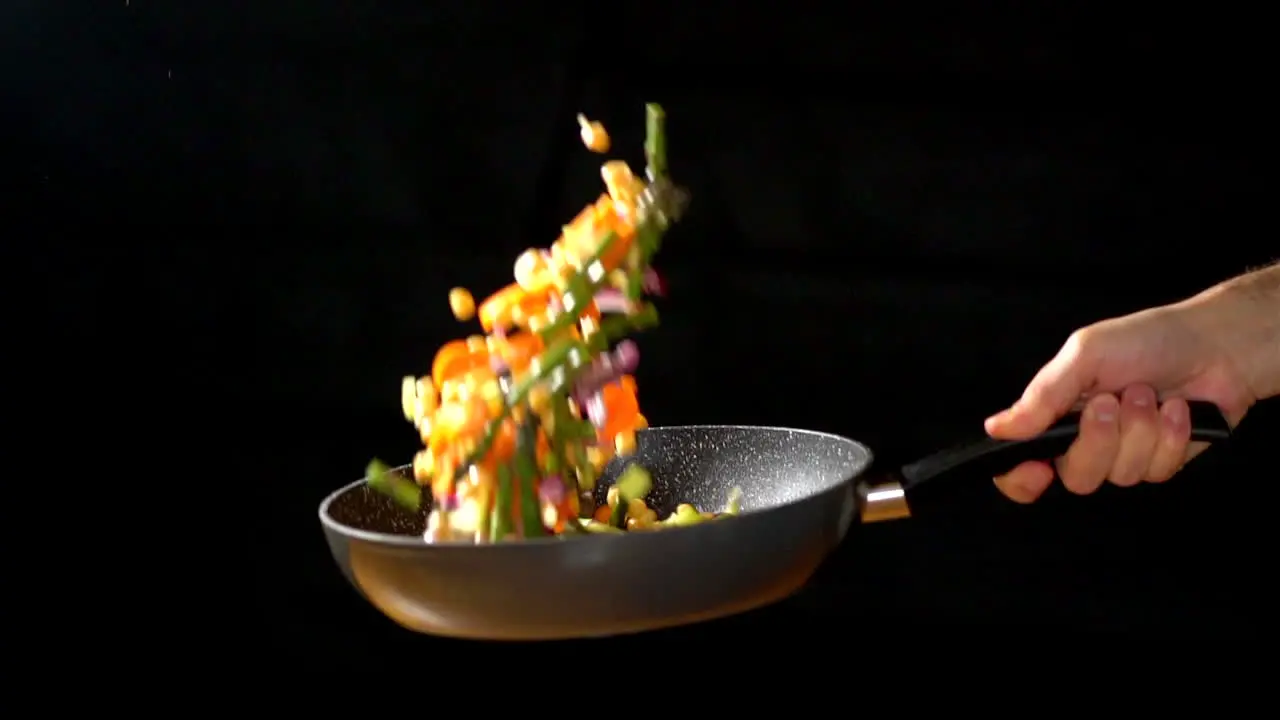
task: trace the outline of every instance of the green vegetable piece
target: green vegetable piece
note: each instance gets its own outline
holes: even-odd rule
[[[638,253],[634,266],[637,270],[642,269],[657,251],[661,244],[662,233],[657,223],[648,219],[637,228],[636,244],[632,248]]]
[[[519,429],[514,460],[517,476],[520,481],[519,494],[521,518],[524,537],[541,537],[547,534],[541,518],[536,486],[538,479],[535,455],[536,439],[536,427],[533,422],[525,422]]]
[[[736,515],[741,512],[742,490],[738,487],[734,487],[729,491],[725,509],[723,513],[727,515]]]
[[[374,459],[367,466],[365,475],[368,486],[389,497],[403,508],[415,512],[419,511],[422,503],[422,490],[416,483],[401,476],[380,460]]]
[[[544,341],[555,337],[576,324],[584,313],[595,293],[607,281],[607,275],[592,281],[587,273],[612,246],[619,236],[611,230],[601,241],[597,253],[584,264],[583,269],[574,274],[566,283],[566,292],[574,297],[573,307],[565,310],[539,332]]]
[[[595,489],[597,478],[595,470],[589,463],[584,462],[579,464],[580,475],[578,482],[580,488],[586,495]],[[591,514],[591,510],[590,503],[581,503],[580,509],[581,515],[588,518]]]
[[[627,467],[613,485],[618,489],[618,500],[611,512],[610,519],[610,524],[619,528],[625,527],[625,523],[628,506],[632,500],[644,498],[652,489],[652,476],[639,465],[633,464]]]
[[[630,464],[614,483],[618,489],[620,498],[627,501],[644,498],[652,490],[653,484],[652,477],[648,471],[636,464]]]
[[[584,354],[588,352],[587,347],[581,342],[570,337],[558,342],[539,356],[540,372],[527,377],[515,388],[509,394],[506,400],[506,407],[501,416],[487,424],[485,433],[474,451],[457,468],[453,479],[460,479],[466,475],[469,467],[490,450],[501,425],[511,414],[513,408],[524,404],[528,395],[534,386],[550,377],[558,369],[562,367],[575,351]]]
[[[584,519],[580,521],[581,526],[586,533],[605,534],[622,534],[624,531],[616,527],[590,519]]]
[[[662,107],[655,103],[648,103],[646,107],[646,133],[645,150],[647,169],[650,175],[650,180],[665,176],[667,172],[666,139],[665,132],[665,113]]]
[[[499,542],[512,532],[512,499],[513,492],[511,468],[506,464],[501,464],[497,470],[497,487],[490,522],[490,542]]]
[[[680,504],[676,509],[663,523],[672,526],[688,526],[702,523],[706,520],[696,508],[688,504]]]
[[[603,352],[612,341],[643,330],[656,326],[660,320],[656,307],[649,303],[644,303],[633,315],[613,315],[603,318],[600,324],[600,330],[589,340],[589,350],[594,353]]]
[[[616,528],[625,528],[625,523],[628,507],[628,502],[620,496],[617,504],[612,508],[609,519],[609,525]]]

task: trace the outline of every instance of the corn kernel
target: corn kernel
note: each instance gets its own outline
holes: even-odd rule
[[[583,143],[591,152],[603,153],[608,152],[611,143],[609,136],[601,123],[589,120],[583,115],[579,114],[577,118],[580,128],[580,135]]]
[[[628,278],[626,273],[621,270],[615,269],[609,273],[608,278],[609,284],[614,288],[620,290],[626,290],[628,286]]]
[[[609,488],[606,495],[606,503],[608,507],[613,508],[617,506],[620,495],[620,490],[615,486]]]
[[[449,294],[449,301],[450,307],[455,317],[460,321],[464,322],[469,320],[474,316],[475,310],[475,302],[470,292],[463,288],[453,288]]]
[[[505,408],[505,399],[496,380],[492,380],[483,384],[481,388],[481,396],[485,402],[487,411],[492,419],[500,416]]]
[[[401,396],[402,408],[403,413],[406,420],[411,421],[415,420],[415,404],[418,400],[417,387],[417,379],[411,376],[407,376],[402,379],[402,392]]]
[[[412,465],[414,478],[421,484],[425,484],[431,477],[434,466],[434,459],[430,449],[425,449],[415,454]]]
[[[628,501],[627,513],[627,517],[640,518],[648,509],[643,499],[639,498],[633,498]]]
[[[529,392],[527,398],[530,408],[539,414],[545,413],[549,407],[550,401],[550,392],[546,386],[542,384],[537,384],[532,387]]]
[[[428,421],[438,406],[437,396],[433,385],[428,381],[417,380],[415,384],[414,397],[412,403],[412,419],[415,425],[420,427],[422,423]]]
[[[610,461],[612,454],[612,448],[606,447],[593,446],[586,450],[586,458],[588,463],[597,470],[601,469]]]
[[[487,340],[485,336],[479,335],[472,335],[466,338],[466,345],[469,352],[474,353],[482,352],[487,350]]]
[[[438,395],[431,378],[427,377],[419,378],[416,382],[416,393],[418,397],[422,399],[427,406],[433,410],[438,404]]]
[[[634,432],[620,432],[615,436],[614,440],[616,452],[620,456],[627,456],[633,454],[636,448],[636,440]]]
[[[526,290],[533,290],[536,286],[536,282],[543,269],[544,263],[540,252],[535,249],[528,249],[518,257],[514,266],[514,276],[518,285]]]

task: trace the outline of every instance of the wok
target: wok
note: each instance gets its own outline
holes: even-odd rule
[[[360,480],[338,490],[322,501],[318,512],[328,544],[343,574],[368,601],[401,626],[424,633],[481,639],[510,640],[558,639],[631,633],[722,617],[774,603],[799,589],[844,537],[852,521],[869,522],[907,517],[912,489],[963,465],[968,473],[999,474],[1028,459],[1047,459],[1063,453],[1077,433],[1079,415],[1068,416],[1040,437],[1019,443],[985,439],[932,455],[880,480],[864,479],[873,452],[856,441],[826,433],[774,427],[700,426],[654,428],[640,432],[635,455],[611,461],[597,489],[599,496],[624,467],[633,461],[651,471],[655,486],[647,501],[663,516],[683,501],[705,510],[722,508],[731,488],[742,488],[742,515],[732,519],[654,532],[539,539],[490,545],[428,544],[421,539],[426,514],[407,513]],[[1211,441],[1227,438],[1230,427],[1211,403],[1192,403],[1193,440]]]

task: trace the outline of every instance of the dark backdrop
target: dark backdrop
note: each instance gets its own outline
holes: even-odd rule
[[[39,277],[52,287],[48,324],[106,346],[124,336],[123,317],[146,314],[164,349],[138,363],[193,371],[226,442],[197,452],[230,459],[260,487],[235,526],[251,530],[254,613],[267,638],[304,653],[323,640],[347,649],[415,648],[419,642],[362,606],[329,562],[314,515],[322,494],[357,475],[369,457],[408,458],[416,439],[397,411],[398,377],[425,370],[437,345],[458,333],[444,298],[453,285],[484,293],[505,281],[518,251],[553,240],[560,224],[598,192],[598,160],[577,145],[575,112],[604,120],[620,148],[638,162],[644,101],[664,102],[670,118],[672,171],[692,190],[695,204],[658,259],[671,285],[661,330],[643,339],[642,399],[654,423],[739,422],[815,427],[861,438],[886,458],[905,460],[979,431],[981,418],[1008,403],[1074,326],[1182,296],[1275,256],[1274,234],[1262,213],[1261,104],[1247,78],[1257,54],[1243,18],[1024,17],[988,6],[959,13],[767,13],[736,4],[694,3],[699,9],[541,7],[493,2],[381,2],[117,3],[8,3],[0,26],[11,195]],[[861,553],[836,559],[821,623],[875,611],[903,621],[1130,625],[1237,621],[1243,580],[1235,565],[1249,524],[1206,520],[1201,498],[1256,478],[1248,459],[1267,431],[1246,427],[1238,445],[1167,485],[1081,499],[1056,494],[1030,510],[1004,504],[984,478],[957,479],[946,513],[863,532]]]

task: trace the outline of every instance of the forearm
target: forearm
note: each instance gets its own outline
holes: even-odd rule
[[[1188,302],[1214,306],[1217,326],[1214,333],[1219,338],[1232,361],[1245,376],[1256,396],[1263,399],[1280,395],[1280,262],[1269,267],[1232,279],[1206,291]]]

